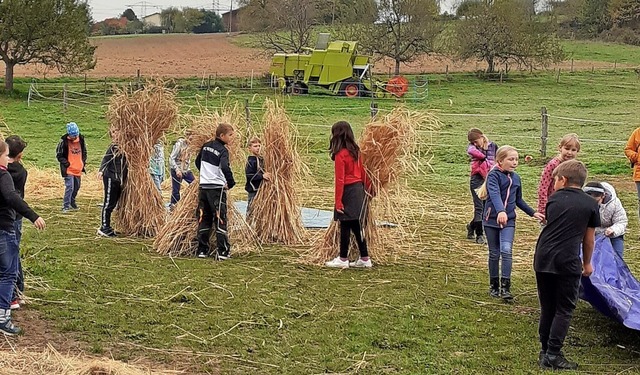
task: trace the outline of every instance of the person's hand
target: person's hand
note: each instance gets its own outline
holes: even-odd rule
[[[583,269],[582,276],[587,277],[591,276],[591,275],[593,272],[593,268],[590,262],[587,264],[583,264]]]
[[[614,233],[614,232],[611,228],[607,228],[604,232],[605,236],[610,237],[612,237]]]
[[[38,217],[34,223],[33,223],[35,227],[39,230],[44,230],[46,226],[44,219],[43,219],[40,217]]]
[[[508,218],[507,213],[503,211],[497,214],[497,223],[499,224],[501,228],[505,226],[507,224]]]
[[[540,222],[543,223],[546,221],[545,215],[541,213],[537,212],[535,212],[533,216],[536,219]]]
[[[336,207],[336,211],[341,214],[344,214],[344,210],[342,209],[337,209]]]
[[[263,174],[263,179],[269,181],[271,180],[271,174],[267,172],[266,172],[264,173]]]
[[[97,178],[100,179],[102,179],[103,175],[103,172],[99,171],[97,174]]]
[[[182,179],[183,176],[181,171],[176,170],[176,175],[178,179]]]

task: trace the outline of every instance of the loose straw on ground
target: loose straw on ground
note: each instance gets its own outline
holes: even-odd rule
[[[197,242],[196,238],[198,223],[196,213],[198,207],[199,183],[195,180],[183,193],[181,198],[154,241],[154,249],[161,254],[174,257],[195,255],[197,250]],[[229,150],[232,163],[244,162],[244,156],[243,147],[245,136],[241,130],[240,120],[242,116],[237,105],[233,106],[225,106],[220,113],[211,113],[200,107],[201,114],[195,115],[188,115],[181,118],[181,122],[185,122],[190,130],[189,143],[189,151],[192,155],[196,155],[205,143],[215,139],[215,132],[219,123],[224,122],[233,126],[236,134],[233,142],[226,146]],[[258,251],[261,247],[255,234],[247,224],[243,215],[235,208],[234,201],[231,195],[227,193],[227,207],[228,233],[232,246],[232,254],[237,255]],[[216,240],[215,235],[215,230],[211,230],[210,248],[215,249]]]
[[[92,358],[84,356],[70,356],[61,354],[49,344],[43,351],[37,351],[26,349],[22,349],[15,351],[0,351],[0,366],[4,375],[76,375],[156,375],[183,374],[183,371],[154,370],[140,366],[132,365],[106,358]]]
[[[271,181],[263,181],[253,202],[248,219],[250,225],[256,232],[263,243],[298,244],[303,242],[304,234],[299,203],[296,188],[301,180],[302,162],[296,147],[294,129],[293,124],[283,108],[275,102],[268,100],[265,103],[265,112],[263,120],[263,129],[262,144],[264,152],[265,171],[271,174]]]
[[[150,157],[155,144],[176,121],[178,109],[176,104],[174,92],[166,88],[160,83],[147,83],[144,88],[133,92],[123,89],[119,90],[111,97],[107,115],[110,123],[110,129],[122,153],[126,156],[128,168],[128,176],[119,203],[116,217],[117,229],[123,233],[130,236],[151,237],[155,236],[158,230],[165,222],[166,210],[161,196],[154,185],[148,170]]]
[[[437,130],[441,126],[438,118],[430,112],[412,112],[403,107],[398,107],[383,117],[372,120],[366,127],[359,143],[363,163],[377,196],[367,201],[364,228],[370,256],[376,263],[386,263],[397,258],[410,240],[414,239],[416,232],[411,230],[412,224],[416,218],[415,211],[420,208],[420,202],[416,199],[416,193],[401,183],[400,177],[408,172],[417,173],[421,171],[423,163],[419,157],[429,152],[418,148],[418,131],[424,129]],[[322,237],[314,244],[310,253],[303,257],[304,261],[320,264],[337,256],[339,252],[339,226],[333,221]],[[352,238],[349,258],[356,259],[359,253]],[[381,228],[380,220],[385,220],[398,226],[389,228]],[[414,245],[408,247],[410,252],[416,251]]]

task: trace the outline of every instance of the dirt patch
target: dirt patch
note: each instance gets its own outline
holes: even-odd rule
[[[256,77],[267,73],[270,63],[270,57],[260,54],[260,50],[237,46],[231,42],[235,35],[219,34],[173,34],[169,35],[146,35],[127,37],[108,37],[90,39],[96,47],[97,66],[86,74],[89,78],[120,77],[135,77],[138,69],[143,76],[154,76],[179,78],[190,77],[226,76],[247,77],[253,73]],[[433,56],[425,56],[410,64],[405,64],[400,68],[403,74],[458,72],[468,72],[486,69],[483,62],[457,62],[445,57]],[[18,77],[57,77],[61,75],[54,69],[48,69],[38,65],[17,66],[14,73]],[[575,61],[573,65],[574,70],[613,68],[612,63],[581,61]],[[395,64],[389,58],[376,62],[374,70],[377,73],[391,73]],[[549,68],[558,67],[565,71],[571,70],[571,62],[567,61]],[[618,63],[619,68],[626,67]],[[0,63],[0,69],[5,67]]]

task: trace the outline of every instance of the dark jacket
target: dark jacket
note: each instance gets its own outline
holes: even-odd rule
[[[527,215],[532,216],[536,212],[522,199],[522,190],[520,177],[517,173],[504,171],[498,168],[493,168],[487,176],[486,183],[488,196],[485,205],[483,216],[483,225],[496,228],[500,227],[497,221],[497,217],[498,213],[503,212],[507,213],[508,221],[505,227],[511,227],[515,226],[516,213],[515,209],[517,207],[524,211]]]
[[[25,193],[25,188],[28,172],[20,162],[13,162],[8,164],[7,170],[11,175],[15,190],[17,191],[20,197],[24,199]],[[19,214],[16,214],[16,220],[20,220],[23,216]]]
[[[110,178],[121,183],[125,183],[128,172],[128,167],[125,155],[121,152],[116,144],[111,144],[108,148],[102,160],[99,171],[103,174],[104,177]]]
[[[16,218],[16,212],[25,217],[32,222],[35,222],[39,217],[27,204],[20,196],[20,195],[15,189],[11,175],[6,169],[0,167],[0,230],[4,230],[10,232],[14,231],[14,222]]]
[[[257,192],[263,180],[264,168],[264,160],[262,156],[249,155],[245,168],[246,181],[245,188],[246,192]]]
[[[69,149],[68,144],[68,134],[64,134],[61,138],[56,149],[56,157],[60,164],[60,169],[62,177],[67,177],[67,169],[70,165],[70,162],[68,160],[68,153]],[[87,153],[84,136],[80,133],[79,138],[82,154],[83,168],[82,172],[86,173],[84,165],[86,165]]]
[[[216,138],[215,140],[205,143],[195,159],[195,164],[200,172],[200,189],[212,189],[219,188],[226,185],[229,190],[236,184],[230,167],[228,150],[220,139]]]

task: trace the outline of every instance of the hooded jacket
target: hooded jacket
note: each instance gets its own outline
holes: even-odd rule
[[[471,169],[470,175],[479,174],[484,179],[486,178],[488,173],[494,165],[497,150],[497,146],[494,142],[488,141],[486,150],[479,148],[472,144],[468,144],[467,152],[471,159],[470,165]]]
[[[67,177],[67,170],[70,165],[68,158],[69,147],[68,143],[69,141],[68,134],[64,134],[61,138],[56,149],[56,157],[60,164],[60,169],[62,177]],[[81,171],[86,173],[85,168],[87,156],[87,152],[84,137],[82,134],[79,134],[79,140],[81,149],[83,166]]]
[[[226,185],[229,190],[235,186],[235,181],[230,167],[229,154],[224,142],[217,137],[215,140],[205,143],[196,157],[195,164],[200,172],[200,189],[214,189],[222,187]]]
[[[486,185],[488,195],[485,205],[483,216],[483,225],[496,228],[500,227],[497,221],[497,217],[498,213],[503,212],[507,213],[508,221],[505,227],[515,227],[516,207],[524,211],[527,215],[532,216],[536,212],[522,198],[521,180],[518,174],[514,172],[507,172],[496,167],[491,170],[487,176]]]
[[[121,152],[116,144],[111,144],[108,148],[102,160],[99,170],[103,175],[105,177],[110,178],[123,184],[127,180],[128,168],[127,161],[125,155]]]
[[[615,233],[610,237],[618,237],[625,234],[628,220],[625,210],[620,200],[617,196],[616,192],[613,186],[605,182],[601,182],[601,183],[605,189],[605,193],[603,203],[599,205],[599,209],[601,221],[601,226],[596,228],[596,234],[603,234],[606,229],[610,229]]]

